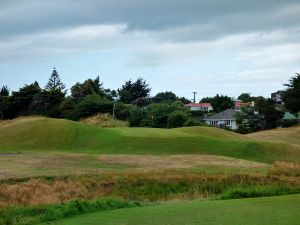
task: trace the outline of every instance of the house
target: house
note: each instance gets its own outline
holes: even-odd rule
[[[183,105],[193,111],[199,111],[208,112],[213,110],[213,109],[210,103],[191,103]]]
[[[235,104],[234,109],[237,111],[242,111],[240,110],[244,107],[254,107],[255,103],[252,101],[253,102],[248,102],[236,101]]]
[[[284,103],[282,99],[282,98],[284,91],[280,90],[276,91],[278,92],[272,93],[271,94],[271,99],[275,101],[277,103],[275,104],[281,105],[285,104]]]
[[[238,127],[236,121],[236,117],[239,112],[238,112],[234,109],[228,109],[224,111],[204,119],[205,123],[212,126],[223,128],[228,128],[234,130],[236,130]]]

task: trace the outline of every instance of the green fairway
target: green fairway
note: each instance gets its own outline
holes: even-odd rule
[[[172,203],[155,206],[136,208],[121,209],[96,213],[92,213],[65,219],[54,222],[46,223],[53,225],[101,225],[99,224],[112,225],[126,224],[131,225],[167,225],[193,225],[197,224],[206,225],[289,225],[300,225],[300,195],[288,195],[290,196],[270,197],[249,199],[229,200],[207,201],[200,201],[177,203]]]
[[[40,117],[30,117],[0,123],[0,152],[5,153],[29,151],[38,151],[42,150],[71,152],[111,154],[200,154],[219,155],[270,163],[277,161],[299,161],[300,157],[300,152],[298,146],[283,144],[262,142],[256,141],[245,136],[226,131],[219,129],[207,127],[195,127],[171,129],[137,128],[102,128],[62,119],[52,119]]]

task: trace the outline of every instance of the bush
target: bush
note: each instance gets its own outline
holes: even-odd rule
[[[167,128],[168,126],[168,119],[170,114],[176,110],[180,109],[180,105],[172,103],[173,104],[166,104],[160,103],[158,104],[151,104],[145,108],[144,112],[145,116],[141,122],[140,126],[149,127],[163,128]]]
[[[184,122],[183,125],[184,127],[193,126],[207,126],[206,123],[198,121],[192,118],[190,118]]]
[[[185,122],[189,119],[187,115],[185,115],[187,114],[181,111],[175,111],[171,113],[168,118],[168,128],[171,128],[182,127]]]
[[[230,189],[226,191],[219,196],[219,199],[230,199],[249,198],[259,197],[270,196],[274,196],[292,194],[296,194],[300,192],[300,188],[293,188],[286,185],[282,186],[259,186],[239,187],[231,189]]]
[[[132,127],[139,127],[143,118],[143,111],[140,109],[136,107],[137,108],[133,108],[130,112],[129,121],[129,126]]]
[[[124,120],[128,120],[131,114],[131,111],[135,109],[136,108],[132,105],[128,104],[124,104],[120,102],[117,102],[115,105],[115,114],[117,119]]]
[[[197,110],[190,110],[189,113],[192,117],[204,117],[204,113],[205,114],[203,111]]]
[[[292,119],[288,120],[283,120],[283,122],[282,126],[285,127],[290,127],[294,126],[298,124],[298,120],[296,119]]]
[[[100,113],[112,113],[113,109],[113,102],[108,100],[108,99],[101,97],[98,95],[90,95],[86,97],[76,105],[74,110],[72,114],[70,116],[75,120],[76,120]]]

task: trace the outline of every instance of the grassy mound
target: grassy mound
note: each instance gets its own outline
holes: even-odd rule
[[[78,122],[61,119],[54,119],[39,117],[28,117],[0,123],[0,152],[5,153],[28,151],[38,151],[42,150],[72,152],[119,154],[200,154],[219,155],[263,162],[286,161],[300,161],[300,152],[298,146],[293,146],[288,144],[284,144],[261,142],[254,140],[245,136],[222,130],[208,127],[196,127],[169,129],[141,128],[104,128],[88,125]]]

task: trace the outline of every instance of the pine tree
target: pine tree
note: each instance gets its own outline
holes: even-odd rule
[[[65,88],[65,84],[62,83],[58,73],[57,72],[56,68],[54,67],[53,71],[46,86],[45,85],[45,89],[49,91],[58,90],[63,91]]]
[[[7,86],[3,86],[0,90],[0,96],[9,96],[9,88],[8,90]]]

